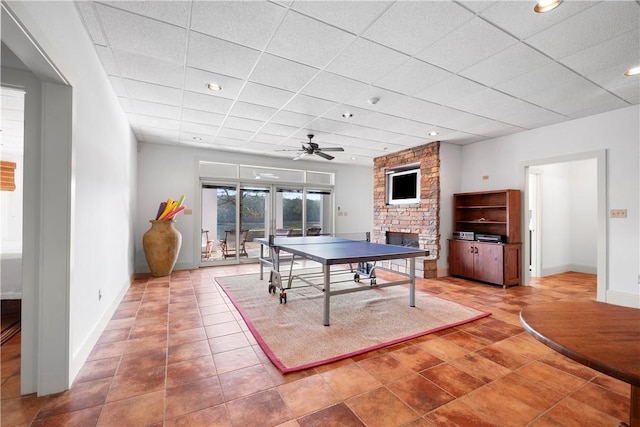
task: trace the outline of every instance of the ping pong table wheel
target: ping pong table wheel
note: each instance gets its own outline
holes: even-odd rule
[[[354,282],[359,282],[360,280],[360,275],[357,273],[355,273],[354,276]]]
[[[272,293],[275,294],[276,292],[276,288],[273,284],[269,284],[269,293],[272,294]]]
[[[286,292],[282,291],[281,293],[280,291],[280,303],[283,304],[283,303],[286,304]]]
[[[375,277],[373,278],[371,278],[371,280],[370,285],[372,286],[376,286],[376,281]]]

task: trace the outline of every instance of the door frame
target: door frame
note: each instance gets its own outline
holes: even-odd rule
[[[597,171],[597,272],[597,301],[606,302],[608,285],[608,230],[607,207],[607,149],[598,150],[534,160],[523,161],[520,165],[520,187],[524,189],[523,205],[523,212],[529,212],[529,168],[542,165],[592,159],[596,159]],[[523,284],[528,285],[531,278],[527,261],[530,255],[530,240],[529,233],[524,232],[524,255],[522,265]],[[522,230],[528,230],[526,215],[522,215]]]

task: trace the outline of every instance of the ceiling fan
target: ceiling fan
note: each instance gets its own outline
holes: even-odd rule
[[[329,151],[344,151],[343,147],[323,148],[319,147],[317,143],[312,142],[314,135],[312,134],[308,134],[309,141],[307,145],[303,144],[301,150],[278,150],[281,151],[300,151],[292,160],[297,160],[308,155],[317,155],[327,160],[331,160],[335,158],[334,157],[324,152]]]

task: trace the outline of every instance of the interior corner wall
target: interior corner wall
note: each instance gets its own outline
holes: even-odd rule
[[[453,194],[460,191],[461,175],[460,171],[462,146],[442,142],[440,145],[440,249],[440,256],[437,261],[438,273],[438,277],[448,275],[448,252],[449,250],[448,239],[452,238],[453,228]]]
[[[73,162],[69,185],[72,191],[71,222],[71,237],[69,303],[69,383],[73,381],[130,284],[134,269],[134,219],[136,215],[136,140],[114,92],[83,26],[74,2],[8,2],[9,6],[37,44],[72,86]],[[47,206],[27,206],[27,208],[47,211]],[[65,308],[49,306],[48,311]]]
[[[640,168],[640,106],[634,105],[620,109],[468,145],[462,147],[461,191],[477,191],[508,188],[518,188],[524,191],[523,172],[523,162],[539,162],[552,158],[606,150],[607,164],[607,179],[606,186],[607,208],[628,209],[628,218],[607,218],[608,239],[607,280],[607,293],[616,294],[617,300],[636,307],[640,306],[640,290],[638,286],[638,260],[640,256],[640,217],[638,208],[640,201],[640,178],[637,173]],[[486,181],[483,175],[490,176]]]
[[[179,215],[176,222],[176,227],[182,235],[182,243],[175,270],[198,268],[200,264],[201,235],[200,216],[200,188],[198,162],[205,161],[291,169],[291,159],[201,149],[197,148],[140,143],[138,153],[138,184],[137,215],[135,225],[135,263],[137,272],[146,272],[148,268],[142,247],[142,236],[150,228],[149,219],[156,213],[159,203],[170,197],[175,198],[185,194],[185,205],[193,210],[193,215]],[[360,167],[323,161],[306,161],[300,160],[295,162],[296,169],[335,173],[335,184],[334,195],[335,233],[345,235],[352,234],[361,235],[372,230],[373,224],[372,169],[368,167]],[[347,215],[337,216],[336,212],[338,205]]]

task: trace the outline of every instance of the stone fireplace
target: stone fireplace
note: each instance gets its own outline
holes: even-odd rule
[[[416,277],[436,277],[437,269],[436,263],[440,253],[439,238],[440,177],[439,142],[434,142],[429,144],[411,148],[374,159],[374,227],[372,235],[372,241],[381,243],[398,244],[405,246],[418,247],[428,251],[428,256],[416,258]],[[400,204],[387,204],[386,189],[386,173],[388,169],[416,163],[420,163],[420,203]],[[405,260],[384,261],[383,266],[396,271],[407,272],[408,264]]]

